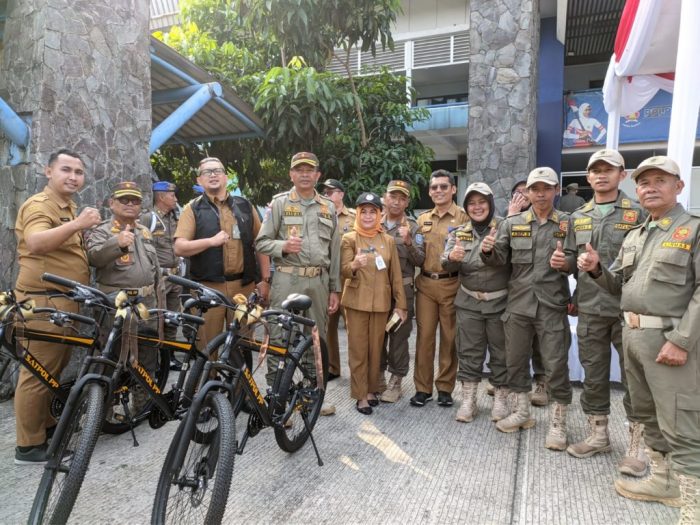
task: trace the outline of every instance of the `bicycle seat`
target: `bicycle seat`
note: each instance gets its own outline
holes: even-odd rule
[[[295,293],[288,296],[282,303],[281,305],[283,309],[291,311],[303,311],[307,310],[311,307],[312,303],[312,299],[306,295]]]

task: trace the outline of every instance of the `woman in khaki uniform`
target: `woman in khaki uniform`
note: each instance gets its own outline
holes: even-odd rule
[[[348,332],[349,363],[351,379],[351,397],[357,400],[356,407],[360,413],[367,415],[372,413],[372,406],[378,406],[377,392],[380,388],[380,363],[385,327],[390,315],[392,297],[396,305],[394,312],[405,322],[407,309],[399,257],[393,238],[381,231],[381,202],[379,197],[372,193],[362,193],[356,203],[357,210],[354,231],[344,235],[341,242],[341,273],[344,283],[341,304],[344,308]]]

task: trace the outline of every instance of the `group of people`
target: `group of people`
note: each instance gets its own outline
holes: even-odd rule
[[[700,369],[698,363],[700,300],[700,221],[675,201],[683,186],[677,164],[667,156],[647,159],[633,173],[639,204],[618,188],[626,175],[624,159],[616,150],[603,149],[590,156],[586,176],[595,196],[570,214],[554,208],[560,178],[551,168],[539,167],[514,186],[507,218],[497,216],[492,188],[480,181],[470,185],[458,206],[454,176],[443,169],[432,172],[427,189],[434,206],[414,220],[407,213],[413,188],[403,180],[390,181],[383,195],[361,193],[352,210],[344,205],[344,184],[331,178],[322,182],[319,158],[305,151],[292,156],[289,173],[292,189],[274,196],[262,222],[249,200],[228,194],[226,169],[218,158],[204,158],[197,168],[197,182],[204,191],[177,214],[176,186],[165,181],[153,184],[154,210],[142,212],[142,190],[133,182],[118,182],[108,203],[113,217],[103,222],[98,211],[87,207],[78,215],[72,198],[85,182],[85,167],[78,154],[64,149],[51,156],[45,171],[48,186],[20,208],[16,227],[20,271],[16,286],[18,297],[34,296],[40,305],[51,300],[64,310],[77,308],[68,301],[50,298],[40,274],[48,270],[87,284],[90,264],[102,290],[133,289],[152,303],[177,309],[180,289],[163,278],[180,270],[180,258],[189,258],[189,277],[230,296],[256,291],[275,308],[292,292],[312,297],[310,315],[329,344],[329,380],[342,375],[337,330],[341,314],[347,326],[350,393],[360,414],[369,415],[381,402],[394,403],[402,398],[410,366],[409,345],[414,309],[417,328],[411,406],[424,408],[437,390],[437,405],[450,408],[457,380],[461,383],[461,402],[453,417],[464,424],[477,418],[477,393],[487,359],[494,399],[490,417],[500,432],[512,432],[533,427],[530,404],[551,404],[545,447],[583,458],[611,450],[609,435],[611,343],[619,351],[625,389],[624,406],[629,423],[629,447],[618,471],[638,478],[652,472],[644,479],[618,478],[615,489],[624,497],[681,506],[697,520],[700,483]],[[17,423],[16,463],[42,463],[53,422],[48,411],[49,393],[23,369],[15,399]],[[567,358],[571,339],[568,315],[576,312],[579,353],[585,374],[581,404],[590,426],[588,436],[578,444],[567,442],[567,409],[572,400]],[[32,351],[53,376],[65,365],[70,348],[35,342]],[[225,328],[225,310],[209,310],[197,344],[204,345]],[[575,298],[570,294],[569,274],[577,278]],[[325,404],[322,414],[332,414],[336,408]],[[268,360],[268,381],[276,369]]]

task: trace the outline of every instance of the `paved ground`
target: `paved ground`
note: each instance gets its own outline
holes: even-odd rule
[[[583,460],[547,450],[543,446],[547,425],[547,410],[535,407],[536,428],[517,434],[500,434],[487,416],[492,402],[481,387],[478,402],[481,413],[471,425],[453,421],[455,408],[441,408],[434,402],[420,409],[409,406],[408,397],[413,394],[412,380],[403,382],[408,394],[396,405],[382,404],[371,417],[358,414],[350,397],[346,369],[344,377],[329,384],[329,397],[337,407],[337,415],[320,419],[314,432],[326,465],[318,467],[310,443],[292,456],[279,449],[269,428],[250,440],[243,455],[237,457],[225,523],[296,523],[553,524],[672,524],[678,519],[678,511],[656,504],[633,502],[617,496],[612,487],[616,463],[624,453],[626,436],[620,391],[615,391],[611,433],[614,452]],[[170,423],[155,432],[146,425],[138,428],[139,448],[132,448],[130,435],[101,437],[71,519],[71,523],[148,523],[159,470],[177,423]],[[14,412],[10,402],[0,404],[0,524],[24,524],[42,471],[38,468],[13,466]],[[569,421],[569,440],[583,438],[585,419],[577,402],[581,389],[577,387]],[[239,419],[239,433],[246,420]]]

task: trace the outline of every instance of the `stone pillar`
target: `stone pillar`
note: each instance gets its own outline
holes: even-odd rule
[[[14,224],[18,208],[28,196],[42,190],[46,181],[43,168],[50,154],[61,148],[70,148],[83,156],[87,169],[86,183],[76,200],[80,206],[101,205],[111,185],[120,180],[135,180],[150,192],[150,169],[148,149],[151,129],[151,97],[149,35],[149,2],[145,0],[8,0],[0,85],[0,93],[15,111],[31,120],[31,141],[24,165],[0,167],[0,284],[3,288],[13,285],[16,274]]]
[[[537,60],[539,45],[539,0],[470,0],[470,43],[468,149],[467,174],[470,182],[483,181],[489,184],[494,192],[497,210],[501,213],[506,209],[510,190],[515,181],[525,178],[530,170],[535,167],[536,152]]]

